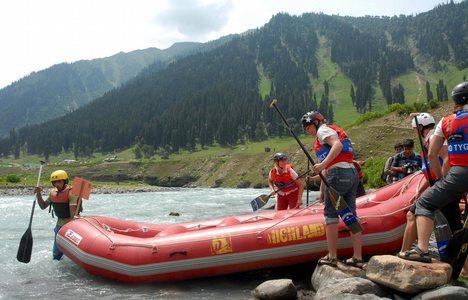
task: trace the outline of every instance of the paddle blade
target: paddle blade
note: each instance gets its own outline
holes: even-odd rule
[[[435,213],[435,217],[434,221],[435,221],[434,233],[436,238],[439,255],[441,258],[443,257],[448,243],[452,236],[452,232],[444,215],[438,210]]]
[[[255,211],[259,209],[265,205],[268,201],[269,198],[268,195],[260,195],[250,202],[251,206],[254,212]]]
[[[72,184],[72,189],[70,192],[74,195],[81,198],[81,199],[85,199],[88,200],[90,196],[92,185],[89,181],[79,177],[74,177]]]
[[[468,252],[468,231],[466,227],[461,230],[456,232],[453,236],[449,241],[443,256],[442,261],[447,263],[452,266],[452,272],[451,279],[457,279],[464,265]]]
[[[29,227],[23,235],[20,242],[17,254],[17,260],[20,262],[25,263],[29,263],[31,258],[32,249],[33,243],[31,228]]]

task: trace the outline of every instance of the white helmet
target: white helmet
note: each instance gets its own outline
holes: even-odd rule
[[[428,113],[421,113],[415,118],[417,118],[418,124],[423,126],[424,127],[433,124],[435,125],[435,120],[432,115],[431,115]],[[416,123],[413,117],[412,122],[412,127],[415,128],[416,128]]]

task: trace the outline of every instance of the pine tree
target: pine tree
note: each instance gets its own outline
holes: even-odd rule
[[[353,105],[356,105],[356,99],[354,87],[352,84],[350,90],[350,95]]]
[[[324,80],[323,84],[324,88],[324,92],[325,96],[327,96],[328,98],[329,94],[329,84],[327,80]]]
[[[329,123],[334,123],[334,115],[333,106],[331,105],[329,105],[328,115],[328,119]]]
[[[433,100],[433,94],[430,88],[430,84],[429,81],[426,81],[426,97],[428,102],[432,100]]]

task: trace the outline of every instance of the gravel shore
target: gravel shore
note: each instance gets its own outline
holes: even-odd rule
[[[115,193],[119,194],[128,193],[157,192],[164,191],[172,191],[182,189],[180,188],[170,187],[148,186],[138,186],[134,187],[115,187],[93,188],[92,193],[95,194],[108,194]],[[4,187],[0,187],[0,196],[17,196],[32,195],[33,187],[21,186],[23,187],[16,187],[12,188]]]

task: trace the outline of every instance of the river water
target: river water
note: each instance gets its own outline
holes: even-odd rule
[[[33,196],[20,196],[16,197],[0,197],[0,223],[2,230],[0,234],[0,256],[2,267],[0,273],[0,299],[51,298],[63,299],[68,298],[93,299],[97,297],[107,299],[217,299],[221,298],[236,299],[252,299],[251,290],[266,279],[291,277],[296,284],[305,287],[309,285],[307,278],[313,272],[313,266],[304,266],[255,271],[239,274],[169,283],[154,283],[135,285],[125,284],[90,275],[66,257],[59,262],[52,260],[53,228],[56,222],[46,210],[42,211],[36,206],[32,229],[34,245],[30,264],[19,263],[16,259],[16,254],[21,237],[27,228],[32,204]],[[138,221],[160,223],[174,223],[215,218],[220,216],[237,215],[251,212],[250,201],[260,194],[268,192],[256,189],[207,189],[197,188],[145,193],[92,195],[91,199],[85,202],[83,215],[101,215]],[[180,213],[179,217],[169,216],[170,211]],[[313,192],[311,199],[316,198]]]

